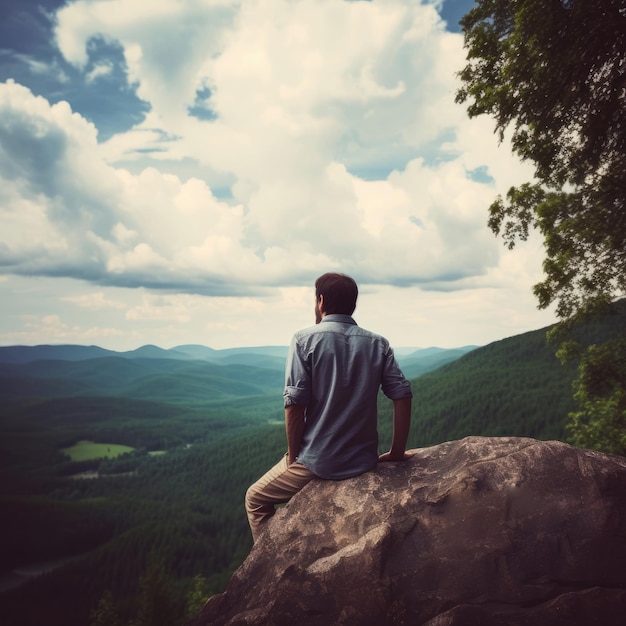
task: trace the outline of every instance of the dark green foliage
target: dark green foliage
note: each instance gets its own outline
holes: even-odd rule
[[[203,574],[208,595],[222,590],[233,571],[242,561],[252,545],[243,507],[244,490],[285,451],[284,428],[265,424],[254,427],[232,428],[228,434],[216,435],[212,441],[174,449],[161,456],[139,458],[134,475],[94,480],[52,480],[42,483],[51,489],[48,500],[13,499],[4,503],[4,511],[16,521],[10,528],[15,544],[12,548],[9,534],[5,536],[5,552],[11,555],[12,563],[20,565],[82,552],[83,558],[66,564],[50,574],[0,596],[0,609],[5,617],[3,625],[36,624],[42,626],[61,623],[67,626],[84,624],[89,613],[97,604],[105,589],[109,589],[118,603],[121,616],[126,622],[135,616],[141,592],[139,581],[145,575],[152,554],[158,554],[168,578],[173,581],[172,592],[175,603],[181,610],[195,576]],[[37,607],[41,602],[49,606],[45,616]],[[51,515],[56,509],[69,510],[71,514]],[[41,544],[28,545],[41,532]],[[23,532],[16,532],[19,524]]]
[[[562,340],[563,332],[558,326],[548,334],[556,335],[561,344],[557,353],[564,364],[578,361],[578,375],[574,383],[574,398],[577,404],[577,410],[570,412],[566,428],[571,434],[571,441],[576,445],[622,455],[626,454],[626,299],[609,306],[599,317],[604,322],[601,326],[597,324],[590,326],[596,331],[585,342],[580,340],[580,332],[575,329],[567,328],[566,341]]]
[[[24,563],[38,563],[80,555],[93,549],[111,539],[114,533],[115,525],[108,513],[107,504],[102,500],[87,500],[79,502],[58,501],[47,498],[25,498],[8,498],[0,500],[0,517],[3,531],[0,535],[0,559],[3,569],[11,569]]]
[[[90,626],[122,626],[122,624],[116,604],[110,591],[106,590],[99,602],[97,607],[90,614]]]
[[[205,577],[201,575],[197,575],[194,579],[194,584],[188,593],[186,599],[187,617],[190,618],[198,613],[201,609],[210,595],[208,584]]]
[[[141,578],[138,612],[132,626],[171,626],[178,623],[182,617],[182,607],[175,601],[170,582],[166,576],[165,569],[161,560],[153,555],[150,560],[146,574]]]
[[[567,426],[572,433],[572,440],[575,445],[592,448],[626,456],[626,336],[610,346],[603,344],[599,346],[594,345],[583,354],[579,368],[579,375],[575,382],[575,394],[580,410],[570,413],[570,420]]]
[[[14,567],[39,566],[55,570],[0,595],[0,611],[3,625],[84,626],[108,589],[123,625],[134,619],[147,620],[146,590],[139,582],[146,579],[151,554],[158,554],[174,603],[181,615],[195,576],[203,575],[206,595],[220,591],[252,546],[243,508],[244,490],[285,451],[282,417],[282,371],[257,371],[249,366],[192,363],[172,359],[170,374],[163,359],[155,363],[136,360],[128,365],[106,358],[79,362],[40,362],[11,367],[11,382],[2,387],[5,401],[0,412],[0,509],[6,531],[0,540],[0,576]],[[136,451],[116,458],[72,463],[58,451],[82,439],[134,446]],[[135,393],[142,376],[152,399],[140,400],[126,394]],[[71,476],[87,469],[99,471],[99,479],[76,479]],[[105,597],[98,619],[107,619],[110,603]],[[74,378],[89,385],[88,392],[74,384]],[[150,456],[149,450],[166,451],[158,456]],[[22,391],[38,389],[31,397]],[[112,366],[124,374],[116,378]],[[103,389],[96,388],[98,379],[103,380]],[[68,393],[58,398],[58,388]],[[12,384],[19,373],[21,384]]]

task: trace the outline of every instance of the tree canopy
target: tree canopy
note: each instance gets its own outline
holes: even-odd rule
[[[462,85],[457,94],[457,102],[467,103],[470,117],[486,114],[492,116],[501,140],[510,131],[514,153],[535,165],[535,179],[509,190],[505,198],[500,196],[491,204],[489,225],[511,248],[536,228],[543,234],[546,254],[543,265],[545,279],[533,287],[541,309],[554,303],[563,328],[568,329],[577,321],[606,310],[609,303],[626,292],[626,6],[624,0],[477,0],[476,6],[460,21],[464,31],[468,62],[460,74]],[[621,420],[622,430],[626,427],[625,395],[606,392]],[[623,361],[623,341],[604,347],[604,354],[613,354],[618,361]],[[585,374],[581,371],[577,392],[589,402],[585,389]]]

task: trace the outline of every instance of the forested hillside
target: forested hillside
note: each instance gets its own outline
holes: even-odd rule
[[[414,393],[413,422],[409,442],[412,447],[422,447],[471,435],[508,436],[525,436],[543,439],[567,439],[565,427],[567,414],[575,408],[572,396],[572,383],[577,373],[575,365],[562,366],[555,355],[555,349],[546,342],[546,328],[498,341],[472,351],[452,363],[417,378],[412,383]],[[626,299],[612,305],[612,313],[599,321],[590,322],[576,329],[574,335],[584,346],[602,342],[623,332],[626,327]],[[383,403],[380,408],[386,419],[390,419],[388,407]]]
[[[252,545],[242,505],[245,489],[285,451],[282,403],[282,366],[273,368],[275,353],[233,360],[232,353],[221,362],[197,359],[198,349],[193,347],[189,356],[166,359],[157,351],[151,359],[144,353],[131,359],[119,355],[86,353],[83,359],[32,360],[21,358],[0,366],[0,509],[4,532],[0,538],[0,614],[6,626],[86,626],[97,623],[88,616],[98,605],[119,612],[124,625],[141,613],[157,592],[176,622],[204,596],[222,590],[232,571],[241,563]],[[562,367],[546,344],[545,329],[503,340],[470,352],[450,364],[412,380],[415,398],[410,447],[422,447],[467,435],[525,435],[544,439],[565,438],[564,423],[571,406],[572,370]],[[624,327],[626,307],[620,302],[612,319],[583,330],[587,343]],[[391,404],[381,396],[380,450],[388,448],[391,432]],[[66,449],[77,444],[83,451],[96,450],[95,442],[106,445],[110,458],[95,456],[81,461],[71,461]],[[117,445],[130,446],[134,451],[116,456]]]
[[[433,373],[424,375],[412,382],[415,395],[414,427],[410,440],[416,448],[475,434],[494,436],[527,436],[542,439],[564,439],[565,416],[573,407],[571,385],[576,369],[560,366],[553,349],[546,344],[545,330],[540,330],[490,344]]]

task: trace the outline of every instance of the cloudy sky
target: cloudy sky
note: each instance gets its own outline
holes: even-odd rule
[[[216,348],[287,344],[294,331],[313,322],[313,280],[325,271],[347,272],[360,283],[361,295],[355,317],[360,324],[384,335],[397,347],[481,345],[553,323],[551,311],[538,312],[531,288],[541,277],[542,246],[537,238],[509,252],[487,227],[487,208],[496,195],[531,177],[531,168],[513,157],[507,144],[498,145],[490,119],[470,120],[454,98],[465,57],[457,20],[474,2],[464,0],[4,0],[0,12],[0,345],[55,343],[94,344],[122,351],[150,343],[166,348],[192,342]]]

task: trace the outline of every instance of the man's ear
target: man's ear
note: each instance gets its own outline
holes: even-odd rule
[[[323,313],[325,312],[324,305],[324,301],[323,294],[320,294],[318,300],[318,308],[321,313]]]

